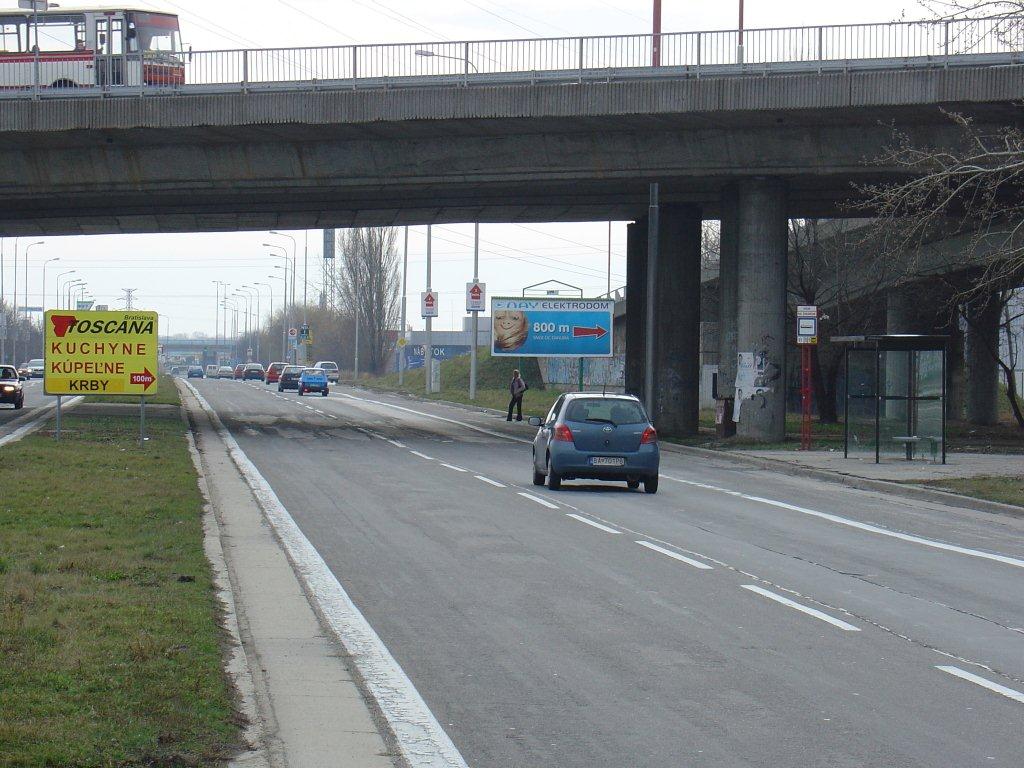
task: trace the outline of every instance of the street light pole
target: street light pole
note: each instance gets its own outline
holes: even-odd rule
[[[271,230],[269,234],[288,238],[292,243],[291,268],[291,279],[290,306],[294,308],[295,298],[296,264],[297,240],[289,234]]]
[[[42,299],[41,303],[44,314],[46,309],[46,268],[49,263],[60,260],[60,257],[53,257],[43,262],[42,267],[41,293]]]
[[[291,318],[292,306],[289,302],[288,297],[288,261],[287,250],[281,246],[267,243],[263,243],[265,247],[273,248],[283,251],[284,255],[274,254],[270,255],[283,259],[285,276],[283,303],[282,352],[282,361],[288,361],[288,356],[287,346],[288,342],[288,330],[291,325]],[[274,268],[280,268],[280,264],[278,266]]]
[[[287,279],[278,275],[272,274],[267,276],[269,279],[280,280],[284,281],[282,300],[283,304],[282,313],[282,348],[281,361],[285,362],[286,358],[287,326],[285,316],[285,312],[287,304]],[[271,301],[274,293],[271,289]]]
[[[68,270],[58,274],[55,281],[55,301],[56,309],[62,309],[60,298],[62,294],[60,284],[61,278],[67,275],[76,273],[76,270],[72,269],[73,270]]]
[[[432,351],[432,317],[428,315],[425,320],[424,370],[425,374],[425,387],[427,394],[432,391],[433,356]],[[431,260],[432,238],[432,227],[428,224],[427,231],[426,258],[426,289],[428,293],[432,292],[431,283]]]

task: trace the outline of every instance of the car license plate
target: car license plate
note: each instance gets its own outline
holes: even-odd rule
[[[625,459],[621,457],[591,457],[591,464],[598,466],[623,466],[625,462]]]

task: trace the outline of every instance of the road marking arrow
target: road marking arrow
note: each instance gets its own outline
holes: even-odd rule
[[[590,327],[585,327],[573,326],[573,338],[586,337],[594,337],[599,339],[608,333],[602,326]]]

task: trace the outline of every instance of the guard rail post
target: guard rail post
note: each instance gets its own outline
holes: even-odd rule
[[[249,50],[246,49],[242,51],[243,64],[242,71],[242,81],[241,85],[243,93],[248,91],[249,75]]]
[[[465,42],[463,47],[464,69],[464,85],[468,86],[468,78],[470,67],[470,42]]]
[[[579,81],[581,84],[583,80],[584,62],[584,44],[585,38],[579,36],[578,41],[578,61]]]
[[[358,70],[358,46],[352,46],[351,58],[352,78],[352,86],[355,90],[357,86]]]

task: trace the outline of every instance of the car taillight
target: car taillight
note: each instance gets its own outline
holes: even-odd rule
[[[574,438],[571,430],[566,424],[560,424],[555,427],[553,439],[557,441],[573,442]]]
[[[641,444],[652,444],[657,443],[657,431],[649,425],[642,434],[641,440]]]

